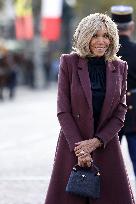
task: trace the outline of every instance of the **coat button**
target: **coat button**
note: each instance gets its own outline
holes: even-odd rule
[[[80,114],[75,115],[78,117],[76,118],[80,118]]]
[[[131,92],[127,92],[127,96],[130,96],[131,94]]]
[[[132,110],[133,108],[132,104],[131,106],[130,104],[128,107],[129,110]]]

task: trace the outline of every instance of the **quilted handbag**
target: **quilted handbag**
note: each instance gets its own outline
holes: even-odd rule
[[[71,172],[66,188],[66,192],[67,192],[81,196],[85,197],[98,198],[100,197],[100,173],[98,167],[92,163],[91,167],[81,167],[77,165],[74,166]]]

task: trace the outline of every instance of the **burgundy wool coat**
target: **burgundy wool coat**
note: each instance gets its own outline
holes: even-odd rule
[[[107,62],[106,67],[106,93],[98,127],[95,135],[94,134],[94,124],[91,86],[88,69],[87,59],[79,57],[76,53],[61,56],[59,73],[58,86],[57,113],[61,128],[57,145],[53,169],[48,191],[46,197],[45,204],[135,204],[128,179],[123,160],[118,137],[118,133],[123,125],[125,118],[125,114],[127,110],[126,103],[126,86],[127,64],[122,60]],[[98,137],[104,142],[104,146],[94,151],[93,156],[94,163],[99,167],[101,174],[101,197],[98,199],[85,198],[69,194],[65,190],[68,179],[73,166],[78,162],[73,150],[75,146],[75,143],[86,139],[93,138],[94,136]]]

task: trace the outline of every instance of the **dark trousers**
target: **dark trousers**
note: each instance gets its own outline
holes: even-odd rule
[[[131,160],[133,165],[135,177],[136,177],[136,133],[129,133],[125,134],[127,140],[129,153],[130,155]],[[120,142],[122,140],[122,136],[120,134]]]

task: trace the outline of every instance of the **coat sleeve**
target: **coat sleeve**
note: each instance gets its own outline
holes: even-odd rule
[[[62,130],[65,136],[69,146],[71,152],[72,150],[73,152],[75,145],[75,143],[81,141],[82,139],[80,132],[77,126],[71,113],[71,101],[70,96],[71,98],[70,87],[70,83],[68,70],[67,63],[65,57],[65,55],[62,55],[60,61],[60,65],[58,79],[58,87],[57,106],[57,116]]]
[[[96,133],[96,137],[100,138],[100,140],[102,140],[105,148],[106,146],[112,139],[120,130],[123,127],[125,119],[125,115],[127,111],[126,98],[127,80],[127,63],[125,62],[124,66],[124,70],[122,86],[121,95],[119,104],[111,117],[105,125]]]

